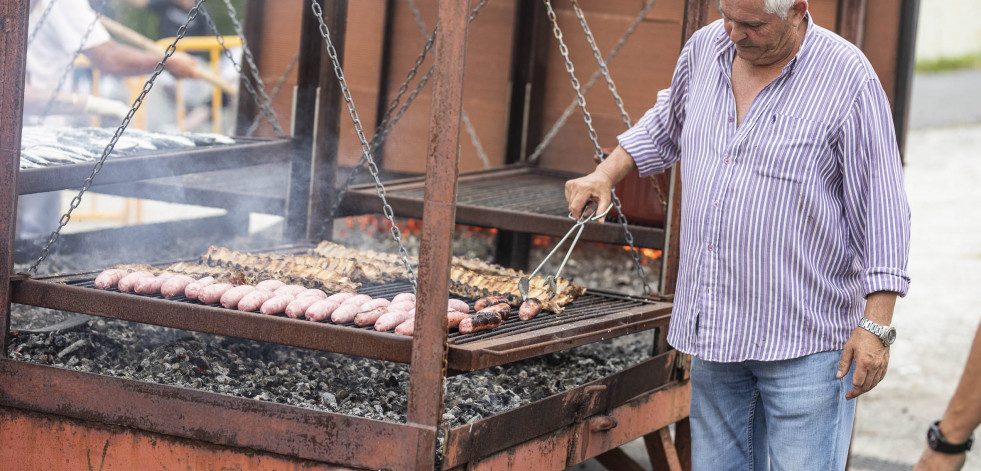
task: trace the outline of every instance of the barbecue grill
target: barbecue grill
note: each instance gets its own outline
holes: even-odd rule
[[[446,333],[444,316],[452,227],[462,223],[561,236],[569,225],[560,186],[569,173],[522,166],[458,175],[463,63],[469,2],[441,0],[427,168],[426,177],[387,182],[389,201],[397,214],[424,218],[419,264],[416,333],[412,339],[351,326],[245,313],[189,301],[93,289],[94,272],[33,276],[0,274],[0,284],[7,285],[0,313],[4,358],[9,346],[9,301],[105,317],[411,364],[407,423],[393,423],[181,388],[0,359],[0,414],[7,425],[0,433],[3,462],[55,463],[60,459],[107,463],[121,468],[186,466],[202,468],[215,463],[246,469],[424,469],[433,467],[438,439],[443,442],[442,469],[561,469],[592,457],[627,467],[618,446],[644,436],[655,469],[683,470],[687,452],[687,358],[668,348],[664,340],[671,305],[664,301],[591,290],[560,314],[545,313],[527,322],[508,321],[497,329],[470,334]],[[329,63],[321,63],[323,42],[318,29],[328,29],[342,54],[347,1],[316,0],[329,24],[322,28],[308,8],[303,13],[294,136],[288,139],[242,141],[232,149],[214,150],[214,156],[239,154],[238,160],[201,159],[212,152],[139,156],[108,163],[99,184],[113,184],[121,192],[132,191],[131,171],[148,178],[237,168],[247,165],[282,169],[283,154],[290,158],[288,200],[255,199],[271,211],[286,212],[288,233],[296,240],[317,233],[317,217],[328,213],[335,185],[338,118],[344,103]],[[527,405],[456,428],[441,427],[442,387],[446,374],[474,371],[648,329],[658,329],[652,357],[628,369]],[[0,226],[10,234],[17,192],[43,191],[89,175],[81,167],[17,173],[19,119],[0,120],[0,166],[4,182],[20,183],[0,187]],[[28,22],[23,5],[0,4],[0,81],[18,83],[22,80]],[[669,294],[673,285],[677,224],[670,229],[632,227],[642,246],[664,248],[668,259],[662,285]],[[518,2],[516,43],[549,32],[542,11],[523,16],[535,2]],[[686,0],[681,18],[683,38],[708,21],[709,0]],[[342,210],[348,215],[378,210],[373,188],[361,186],[348,193]],[[584,239],[623,244],[626,239],[613,224],[585,229]],[[0,89],[0,109],[9,116],[20,116],[20,87]],[[533,83],[531,71],[543,72],[530,51],[515,56],[516,74]],[[382,297],[411,290],[410,282],[363,286],[361,292]],[[511,123],[531,127],[521,116],[536,99],[513,93]],[[675,184],[668,203],[671,221],[680,217],[679,187]],[[200,193],[219,198],[218,184],[204,178]],[[10,243],[2,253],[11,267]],[[523,136],[509,135],[509,148]],[[674,441],[667,426],[676,424]]]

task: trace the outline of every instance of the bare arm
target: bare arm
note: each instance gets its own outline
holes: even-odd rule
[[[95,68],[106,73],[121,75],[132,75],[147,74],[152,72],[163,56],[141,50],[110,40],[84,51],[85,55],[89,58]],[[182,52],[178,52],[168,59],[166,66],[167,71],[179,78],[197,78],[196,69],[197,61],[194,57]]]
[[[963,443],[981,423],[981,327],[980,325],[975,337],[962,375],[958,386],[946,409],[939,426],[941,432],[950,443]],[[957,470],[962,469],[966,458],[965,454],[955,455],[949,455],[938,453],[926,447],[914,471]]]
[[[597,210],[602,212],[612,203],[611,191],[614,186],[631,172],[637,169],[636,165],[632,157],[621,146],[617,146],[613,152],[588,175],[575,179],[567,181],[565,187],[565,195],[569,205],[570,211],[574,217],[578,217],[586,202],[592,197],[597,203]]]

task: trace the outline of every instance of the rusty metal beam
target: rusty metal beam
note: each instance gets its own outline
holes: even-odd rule
[[[0,2],[0,83],[5,84],[0,89],[0,139],[0,191],[0,233],[5,240],[0,249],[0,259],[3,265],[0,269],[0,332],[0,358],[6,358],[9,336],[11,291],[9,287],[14,260],[14,245],[16,226],[17,184],[19,170],[23,108],[29,2]]]
[[[415,469],[432,469],[435,463],[436,432],[441,419],[442,395],[445,372],[447,327],[446,308],[453,232],[455,227],[456,189],[459,166],[459,149],[467,36],[470,1],[440,0],[438,6],[439,36],[434,59],[437,66],[433,79],[430,134],[427,156],[424,216],[420,245],[417,312],[415,321],[408,403],[408,422],[425,428],[415,449]]]

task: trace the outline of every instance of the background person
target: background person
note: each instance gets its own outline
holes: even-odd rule
[[[845,469],[854,414],[854,398],[874,388],[885,375],[895,330],[890,327],[895,298],[908,290],[909,211],[889,103],[874,70],[857,47],[811,21],[806,0],[718,0],[722,19],[696,32],[681,52],[669,89],[659,92],[656,105],[633,127],[618,137],[620,145],[592,174],[566,183],[566,197],[575,216],[590,198],[607,208],[615,184],[637,168],[643,177],[664,171],[679,161],[682,183],[680,265],[668,340],[677,350],[691,355],[691,420],[693,471],[744,470],[828,471]]]

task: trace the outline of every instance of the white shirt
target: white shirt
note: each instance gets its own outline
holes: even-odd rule
[[[37,32],[37,36],[28,48],[26,66],[27,84],[53,90],[67,69],[79,47],[84,51],[100,45],[110,40],[110,35],[101,24],[96,24],[86,38],[85,34],[91,24],[97,20],[97,15],[88,4],[87,0],[38,0],[30,12],[29,34],[33,34],[37,26],[37,22],[51,1],[56,3]],[[72,78],[70,74],[61,91],[70,91],[72,87]]]

